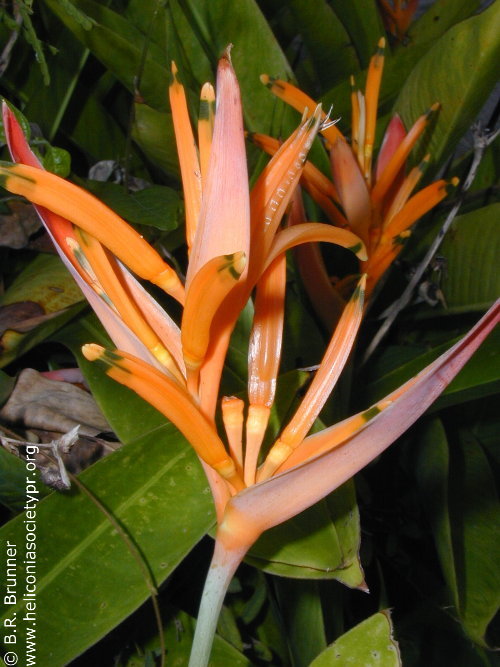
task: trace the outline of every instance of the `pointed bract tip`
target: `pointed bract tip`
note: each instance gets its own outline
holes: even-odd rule
[[[362,592],[369,594],[370,592],[370,591],[366,583],[367,582],[363,580],[363,582],[357,586],[357,589],[361,591]]]
[[[105,348],[97,344],[84,344],[81,349],[83,356],[89,361],[95,361],[101,358],[105,353]]]
[[[363,273],[353,293],[352,297],[351,297],[353,301],[360,300],[364,299],[367,277],[367,273]]]
[[[227,61],[231,66],[232,64],[231,55],[231,51],[233,47],[233,43],[229,43],[224,50],[221,56],[220,61]]]

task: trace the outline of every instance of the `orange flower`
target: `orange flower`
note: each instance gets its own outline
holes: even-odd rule
[[[307,162],[302,179],[303,186],[322,208],[333,225],[349,229],[362,238],[368,249],[368,260],[361,262],[361,271],[367,273],[367,296],[371,295],[376,285],[402,249],[414,223],[443,199],[457,183],[457,179],[437,181],[411,196],[429,163],[429,154],[406,175],[405,164],[412,149],[439,107],[436,103],[417,120],[408,134],[397,114],[389,123],[375,165],[373,156],[378,100],[384,62],[385,39],[381,38],[368,70],[364,95],[355,85],[351,77],[352,128],[350,145],[335,125],[325,123],[320,131],[329,150],[332,169],[332,182]],[[277,96],[302,113],[309,115],[316,105],[313,100],[289,83],[262,74],[261,80]],[[272,155],[278,149],[278,142],[262,135],[250,135],[251,139]],[[315,258],[299,256],[299,267],[304,275],[312,272],[306,265],[312,262],[318,265],[317,273],[325,271],[318,253]],[[330,311],[335,308],[336,299],[326,291],[325,300]],[[320,288],[320,280],[310,278],[310,294]],[[328,320],[327,308],[323,307],[320,312],[324,320]]]
[[[219,62],[215,114],[212,120],[213,89],[203,88],[197,147],[188,117],[184,91],[174,65],[170,97],[180,158],[186,204],[189,261],[185,288],[173,278],[173,271],[126,223],[82,190],[40,169],[8,107],[3,108],[10,152],[25,165],[0,165],[0,175],[5,188],[33,200],[64,259],[119,349],[112,352],[92,343],[82,347],[87,359],[104,364],[108,375],[137,393],[171,420],[190,442],[204,465],[214,498],[218,524],[214,556],[203,595],[190,664],[197,667],[207,664],[220,608],[231,577],[242,558],[262,532],[296,515],[335,489],[388,447],[432,402],[488,334],[498,319],[498,304],[465,339],[412,380],[366,411],[313,435],[308,434],[332,390],[350,354],[362,318],[366,279],[363,275],[344,310],[316,374],[300,406],[267,453],[260,451],[275,393],[281,350],[286,280],[285,252],[298,244],[322,241],[337,243],[354,251],[362,262],[367,258],[363,241],[351,231],[317,223],[302,223],[280,231],[279,225],[303,173],[307,152],[318,130],[322,129],[322,110],[318,107],[277,151],[249,193],[240,97],[236,78],[227,52]],[[231,331],[240,312],[255,290],[254,319],[249,348],[248,410],[240,397],[222,397],[222,416],[227,438],[217,431],[215,420],[219,383]],[[180,329],[145,292],[121,262],[143,277],[150,279],[185,305]]]

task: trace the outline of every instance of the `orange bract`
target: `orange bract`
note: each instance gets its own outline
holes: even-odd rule
[[[401,241],[410,235],[410,226],[443,198],[433,194],[447,192],[442,180],[425,191],[423,198],[409,198],[429,160],[429,156],[405,178],[406,159],[439,107],[436,103],[417,120],[407,134],[398,115],[389,123],[375,166],[373,159],[378,100],[384,64],[385,39],[381,38],[369,65],[364,95],[356,86],[355,81],[351,76],[351,97],[352,113],[351,146],[334,126],[321,132],[327,139],[326,146],[330,153],[332,172],[332,181],[329,186],[309,167],[302,177],[303,186],[324,211],[333,225],[349,229],[361,237],[367,246],[368,257],[360,262],[360,270],[367,273],[367,298],[371,295],[378,282],[404,245]],[[314,102],[291,84],[262,75],[261,79],[274,94],[302,113],[308,113]],[[322,274],[327,272],[324,267],[308,274],[308,292],[315,293],[322,289]],[[276,151],[276,146],[270,138],[252,134],[251,138],[268,152]],[[330,327],[330,318],[319,309],[318,313]],[[391,253],[387,252],[387,239],[390,234]],[[313,261],[319,265],[323,262],[317,254]],[[398,217],[397,225],[392,225],[394,217]]]

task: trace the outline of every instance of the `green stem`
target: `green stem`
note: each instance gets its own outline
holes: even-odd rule
[[[222,604],[229,584],[236,570],[248,549],[248,544],[235,550],[228,550],[220,540],[216,538],[214,554],[207,576],[201,600],[197,623],[190,656],[189,667],[204,667],[208,666],[213,641]]]

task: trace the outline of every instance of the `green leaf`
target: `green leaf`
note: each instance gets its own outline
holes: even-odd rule
[[[315,656],[326,647],[326,642],[324,622],[319,587],[318,583],[314,581],[294,581],[282,578],[276,578],[274,584],[280,611],[285,628],[293,665],[308,665]]]
[[[354,484],[351,480],[331,494],[327,501],[323,500],[299,515],[265,532],[251,549],[245,560],[269,573],[287,577],[307,579],[336,579],[353,588],[364,587],[364,577],[358,559],[358,551],[360,538],[358,512],[355,500]]]
[[[452,463],[452,476],[451,497],[453,524],[454,550],[459,596],[459,616],[466,632],[474,641],[483,646],[487,645],[485,637],[488,626],[500,607],[500,580],[494,548],[500,533],[500,506],[495,483],[495,478],[488,459],[476,439],[470,432],[462,430],[459,435],[459,448]]]
[[[178,193],[169,187],[157,185],[135,192],[127,193],[122,186],[112,183],[93,181],[85,181],[85,187],[96,195],[122,217],[132,224],[140,224],[153,226],[159,229],[170,231],[177,228],[182,212],[182,205]]]
[[[234,45],[231,56],[241,89],[244,109],[245,128],[250,131],[270,133],[276,101],[259,79],[261,73],[267,73],[280,78],[291,79],[294,75],[270,28],[254,0],[240,0],[236,3],[218,0],[202,3],[192,0],[182,0],[179,4],[184,10],[193,31],[203,39],[205,48],[214,68],[220,55],[230,43]],[[188,63],[196,57],[196,52],[190,53],[190,44],[182,42]]]
[[[47,54],[47,61],[51,74],[51,82],[50,87],[43,85],[41,73],[38,68],[29,68],[26,81],[23,85],[23,91],[27,98],[27,102],[23,109],[26,116],[39,125],[45,138],[51,142],[54,138],[67,111],[71,101],[79,93],[78,88],[82,71],[88,59],[89,51],[76,41],[69,30],[62,28],[56,17],[45,11],[46,29],[51,36],[54,52]],[[67,120],[72,128],[75,118],[79,112],[79,104],[73,104]]]
[[[158,111],[143,103],[135,103],[134,108],[134,119],[132,127],[132,137],[153,164],[162,169],[169,175],[179,178],[180,171],[175,142],[172,118],[170,113]]]
[[[446,258],[446,268],[441,287],[445,296],[448,313],[455,313],[475,310],[482,311],[488,308],[500,294],[500,275],[496,268],[496,260],[500,253],[500,228],[498,224],[500,217],[500,204],[494,204],[476,210],[456,218],[438,253]]]
[[[355,665],[363,665],[363,667],[399,667],[401,663],[398,645],[392,634],[392,625],[389,612],[385,611],[373,615],[343,635],[311,662],[310,667],[330,667],[335,664],[340,666]]]
[[[65,150],[47,145],[43,159],[43,164],[44,168],[65,179],[70,174],[71,168],[71,155]]]
[[[22,511],[25,507],[26,501],[26,485],[27,473],[25,461],[10,453],[0,445],[0,469],[2,473],[0,476],[0,503],[15,513]],[[40,498],[46,496],[50,491],[40,480],[38,472],[29,475],[35,480],[35,485]]]
[[[67,270],[57,256],[49,255],[38,255],[21,273],[7,290],[0,300],[0,305],[4,305],[27,301],[37,302],[46,314],[59,313],[52,318],[45,321],[32,330],[25,334],[7,330],[1,338],[2,350],[0,357],[0,366],[4,366],[49,336],[55,331],[66,323],[83,307],[83,296]]]
[[[104,412],[125,446],[82,473],[80,479],[120,522],[138,546],[158,584],[168,576],[213,523],[213,509],[205,477],[194,452],[172,425],[167,424],[162,416],[131,392],[107,378],[96,364],[84,363],[82,367]],[[37,658],[40,664],[66,664],[106,634],[149,597],[149,592],[138,565],[105,515],[81,492],[74,489],[66,494],[52,494],[37,505],[37,606],[42,610],[37,619]],[[0,528],[0,541],[9,540],[17,545],[24,559],[26,529],[22,515]],[[64,335],[74,348],[79,348],[82,342],[102,339],[90,317],[83,327],[70,327]],[[4,608],[4,615],[23,614],[24,605],[20,595],[16,606]],[[18,642],[24,641],[19,627]]]
[[[442,36],[451,27],[475,13],[480,5],[480,0],[436,0],[419,19],[416,20],[411,26],[408,33],[408,40],[410,44],[426,43],[430,44],[434,41]]]
[[[292,0],[289,4],[292,13],[297,23],[296,29],[302,36],[312,59],[316,74],[324,89],[328,88],[345,79],[359,70],[359,61],[348,34],[342,23],[330,5],[324,0]]]
[[[136,79],[140,72],[142,55],[147,38],[126,19],[103,5],[92,0],[74,0],[73,5],[93,20],[92,27],[88,30],[56,0],[46,0],[46,3],[66,26],[123,84],[130,92],[135,93]],[[169,72],[165,56],[151,42],[148,46],[145,64],[140,81],[139,93],[147,104],[159,110],[166,110],[168,106],[168,97],[166,93],[169,79]]]
[[[488,337],[479,349],[441,395],[428,411],[434,412],[442,408],[496,393],[500,388],[500,374],[498,366],[495,362],[500,341],[500,329],[496,328]],[[362,403],[365,407],[376,402],[414,376],[461,338],[458,338],[417,357],[394,370],[390,371],[365,385],[362,395]]]
[[[454,605],[458,609],[458,594],[457,577],[453,552],[453,541],[449,502],[449,447],[446,432],[440,419],[434,418],[427,421],[419,435],[416,468],[415,472],[421,499],[432,533],[442,571]]]
[[[106,517],[81,492],[73,491],[68,494],[53,494],[37,504],[37,530],[39,536],[37,566],[37,605],[42,610],[37,619],[38,644],[37,657],[40,664],[65,664],[106,634],[149,597],[149,591],[136,562]],[[202,536],[214,519],[203,473],[191,449],[172,427],[149,428],[145,420],[143,436],[96,464],[81,475],[81,480],[115,516],[137,544],[157,582],[161,583],[173,570]],[[22,515],[4,526],[0,531],[2,542],[11,541],[24,551],[26,529]],[[25,605],[19,597],[18,605],[3,610],[8,617],[15,611],[20,615]],[[123,405],[132,408],[135,398],[125,399],[122,394]],[[135,419],[143,420],[140,406],[135,412]]]
[[[399,113],[408,127],[436,101],[442,104],[430,141],[420,151],[430,152],[436,164],[440,163],[449,153],[471,124],[490,95],[497,80],[500,55],[500,6],[496,2],[487,10],[453,27],[429,49],[416,66],[406,81],[395,105],[394,111]],[[419,155],[414,155],[416,161]]]
[[[343,24],[353,43],[362,67],[367,67],[371,57],[375,51],[379,38],[386,34],[382,23],[375,0],[352,0],[349,2],[338,2],[334,3],[333,9]]]
[[[359,588],[364,590],[366,586],[359,556],[359,552],[361,540],[361,532],[359,511],[356,499],[356,490],[354,480],[350,480],[326,498],[329,509],[337,534],[342,553],[342,566],[337,569],[335,575],[336,580],[351,588]]]

